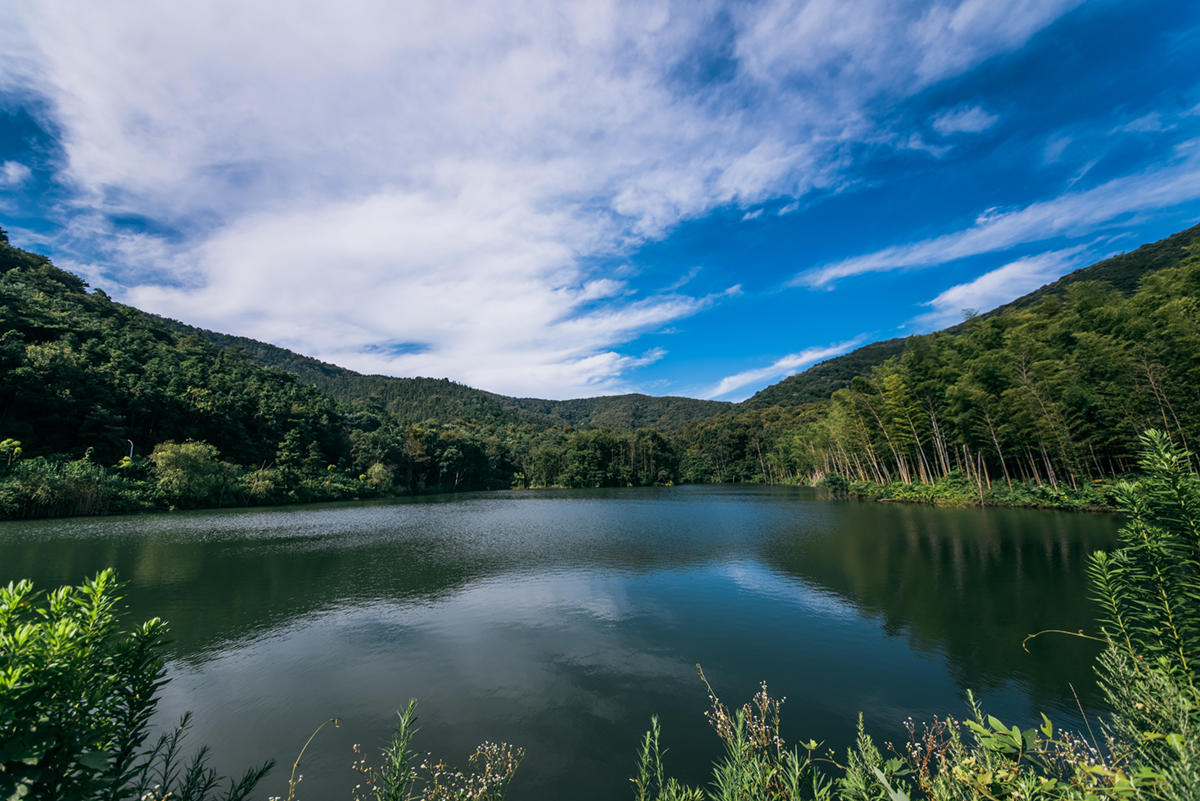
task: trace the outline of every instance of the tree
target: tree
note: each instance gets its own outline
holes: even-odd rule
[[[229,468],[218,459],[218,451],[214,446],[204,442],[190,441],[179,443],[169,441],[156,445],[149,458],[154,465],[158,492],[175,504],[183,506],[199,506],[222,501],[230,475]]]

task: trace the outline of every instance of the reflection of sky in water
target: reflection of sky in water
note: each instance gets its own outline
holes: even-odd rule
[[[0,525],[0,570],[58,584],[110,563],[133,581],[134,615],[164,614],[177,636],[158,720],[165,725],[192,709],[194,742],[212,744],[216,765],[226,772],[272,756],[289,765],[312,729],[331,714],[346,718],[343,730],[325,729],[306,757],[301,798],[344,797],[356,778],[348,769],[353,741],[371,745],[387,734],[397,709],[416,696],[423,714],[419,747],[460,762],[481,739],[507,739],[529,749],[514,795],[542,798],[625,797],[637,742],[654,712],[662,717],[669,769],[697,783],[720,747],[704,723],[705,693],[693,667],[699,662],[727,703],[742,703],[766,679],[773,694],[788,696],[784,725],[790,735],[846,745],[860,709],[870,730],[899,740],[903,718],[963,712],[962,689],[974,686],[997,716],[1031,721],[1040,708],[1064,718],[1073,704],[1063,676],[1086,683],[1088,652],[1059,643],[1030,656],[1020,652],[1020,638],[1056,614],[1068,629],[1087,625],[1082,556],[1106,539],[1116,524],[1109,518],[1006,511],[950,510],[815,502],[809,494],[765,489],[677,488],[626,492],[485,494],[422,502]],[[264,794],[283,792],[287,770],[278,769]]]

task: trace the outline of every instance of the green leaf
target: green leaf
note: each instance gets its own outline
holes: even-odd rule
[[[111,755],[103,751],[97,751],[84,754],[77,758],[78,763],[94,771],[102,771],[108,768],[111,760]]]

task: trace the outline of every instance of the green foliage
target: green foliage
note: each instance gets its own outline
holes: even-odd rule
[[[233,467],[219,462],[217,449],[208,443],[193,441],[178,443],[169,441],[156,445],[149,458],[153,465],[157,492],[172,505],[187,506],[219,505],[228,488]]]
[[[146,508],[148,491],[144,483],[135,476],[119,474],[95,463],[89,453],[80,459],[64,461],[38,456],[17,461],[0,476],[0,517],[44,517],[107,513],[117,511],[130,511]]]
[[[63,587],[42,596],[27,580],[0,588],[0,798],[67,801],[88,799],[167,798],[199,800],[213,798],[220,781],[205,764],[203,751],[186,764],[180,761],[180,743],[187,720],[147,751],[143,749],[164,671],[159,652],[166,625],[155,618],[128,632],[118,630],[119,589],[111,569],[76,587]],[[234,801],[245,798],[270,765],[248,773],[219,797]]]
[[[1142,478],[1136,483],[1122,484],[1118,490],[1130,520],[1118,535],[1118,547],[1112,554],[1094,553],[1089,571],[1101,610],[1101,628],[1109,644],[1098,665],[1099,682],[1114,713],[1112,729],[1137,760],[1162,775],[1168,788],[1200,788],[1200,523],[1200,477],[1189,470],[1188,453],[1174,447],[1165,433],[1150,431],[1143,435]]]

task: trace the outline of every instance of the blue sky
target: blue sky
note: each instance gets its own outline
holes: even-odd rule
[[[1072,270],[1200,222],[1200,3],[1028,0],[679,2],[428,2],[93,4],[48,1],[0,8],[0,223],[17,245],[46,254],[119,300],[197,325],[261,339],[364,372],[445,377],[506,394],[562,398],[632,391],[736,400],[857,344],[953,325],[966,309],[987,310]]]

